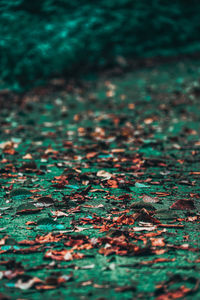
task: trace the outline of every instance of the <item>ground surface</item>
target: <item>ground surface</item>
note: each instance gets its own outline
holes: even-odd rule
[[[200,145],[199,134],[200,61],[186,61],[139,69],[119,77],[102,78],[97,82],[88,82],[76,88],[73,83],[53,82],[51,87],[36,90],[23,98],[22,105],[13,105],[12,109],[4,108],[0,114],[1,129],[0,218],[0,284],[1,299],[87,299],[200,299],[199,272],[200,268],[199,245],[199,154],[198,150]],[[62,89],[57,86],[64,83]]]

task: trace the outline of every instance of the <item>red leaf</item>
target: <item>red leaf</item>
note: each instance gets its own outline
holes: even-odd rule
[[[170,291],[155,298],[155,300],[168,300],[181,298],[188,294],[190,291],[190,289],[185,287],[186,286],[182,286],[176,290]]]

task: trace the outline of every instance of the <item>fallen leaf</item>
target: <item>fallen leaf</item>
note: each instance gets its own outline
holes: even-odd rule
[[[170,208],[172,209],[185,210],[185,209],[188,210],[194,210],[196,208],[194,204],[194,201],[189,199],[180,199],[182,200],[178,200],[173,203]]]

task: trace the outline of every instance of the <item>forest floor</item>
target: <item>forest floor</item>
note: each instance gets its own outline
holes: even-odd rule
[[[200,299],[200,259],[199,250],[200,221],[199,158],[200,136],[200,61],[189,60],[137,68],[121,76],[106,75],[94,80],[89,80],[77,85],[73,81],[53,80],[49,86],[37,88],[22,96],[20,101],[13,101],[12,108],[5,101],[0,112],[1,133],[0,138],[0,299],[60,299],[153,299],[159,300],[170,299]]]

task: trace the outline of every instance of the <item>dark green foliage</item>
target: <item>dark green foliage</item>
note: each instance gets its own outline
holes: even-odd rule
[[[142,56],[168,55],[199,50],[200,46],[199,35],[200,26],[199,22],[200,8],[200,2],[196,0],[187,1],[181,0],[170,1],[166,0],[140,0],[90,1],[76,0],[72,1],[62,0],[36,0],[32,1],[22,0],[0,0],[0,45],[1,59],[0,63],[1,73],[1,82],[3,86],[11,85],[14,89],[22,86],[35,85],[45,78],[62,74],[67,75],[76,74],[83,70],[100,67],[116,63],[117,56],[123,56],[127,58]]]

